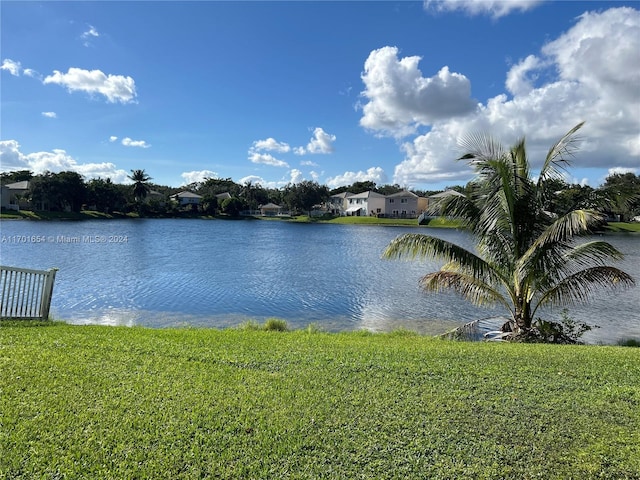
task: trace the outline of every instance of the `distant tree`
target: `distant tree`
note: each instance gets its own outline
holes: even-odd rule
[[[87,184],[87,204],[94,206],[99,211],[105,213],[111,213],[117,210],[122,210],[126,204],[126,199],[121,190],[118,186],[112,183],[110,178],[104,179],[99,178],[90,180]]]
[[[285,187],[284,191],[283,200],[289,207],[291,211],[305,211],[310,212],[313,206],[325,202],[329,197],[329,190],[325,185],[320,186],[317,182],[305,180],[297,184],[290,184]]]
[[[143,201],[147,196],[150,190],[149,182],[151,178],[145,171],[144,169],[139,169],[135,170],[131,169],[132,174],[127,177],[134,182],[133,187],[133,193],[135,201],[139,203]]]
[[[611,175],[606,178],[605,182],[599,190],[608,205],[608,210],[623,221],[640,214],[640,176],[630,172],[628,173]]]
[[[149,184],[151,177],[146,173],[144,169],[139,169],[135,170],[131,170],[132,174],[127,177],[134,182],[132,190],[138,213],[141,217],[143,214],[145,209],[144,202],[151,188]]]
[[[242,187],[242,191],[240,193],[242,199],[249,210],[256,210],[258,207],[258,202],[256,199],[257,193],[260,188],[260,185],[254,184],[251,180],[247,180]]]
[[[220,205],[221,210],[225,213],[231,216],[238,216],[245,207],[245,203],[241,199],[237,197],[233,197],[229,198],[223,199]]]
[[[215,195],[205,194],[202,199],[201,207],[203,212],[208,215],[215,215],[217,211],[218,207],[218,199]]]
[[[34,176],[30,170],[21,170],[19,171],[4,172],[0,173],[0,184],[5,185],[7,184],[31,180]]]
[[[355,182],[349,187],[349,191],[355,194],[362,193],[370,191],[376,191],[376,183],[372,181],[363,181],[359,182]]]
[[[236,197],[240,196],[242,190],[242,186],[236,183],[230,178],[223,179],[215,178],[206,178],[205,181],[200,183],[196,192],[201,195],[204,196],[208,194],[213,196],[224,193],[229,193],[232,197],[236,196]]]
[[[349,189],[350,185],[348,186],[341,186],[330,190],[329,193],[330,196],[336,195],[349,191]]]
[[[542,322],[534,323],[535,316],[541,306],[563,306],[585,301],[598,289],[630,286],[634,278],[619,269],[606,265],[606,260],[622,258],[622,254],[610,244],[599,239],[576,243],[576,238],[588,233],[602,221],[602,214],[593,210],[574,210],[558,217],[551,216],[545,209],[545,183],[550,179],[558,178],[574,150],[575,134],[582,124],[578,124],[549,150],[537,179],[532,178],[523,139],[507,150],[490,136],[474,136],[465,144],[469,152],[463,156],[477,172],[476,187],[472,197],[453,197],[442,202],[441,214],[461,219],[477,239],[477,253],[436,237],[417,234],[406,234],[395,239],[386,249],[385,257],[437,257],[446,261],[441,269],[423,277],[420,283],[426,291],[453,290],[477,305],[500,304],[510,311],[512,319],[508,328],[523,338],[538,338]]]
[[[70,171],[57,173],[46,172],[43,174],[35,176],[31,181],[30,193],[32,201],[36,209],[55,211],[63,211],[67,210],[79,212],[86,201],[86,186],[81,175],[76,172]]]
[[[397,184],[393,184],[395,185],[385,185],[377,187],[376,192],[381,194],[384,195],[391,195],[403,191],[404,189]]]

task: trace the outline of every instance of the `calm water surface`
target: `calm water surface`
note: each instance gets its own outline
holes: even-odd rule
[[[140,325],[153,327],[192,326],[227,327],[250,319],[261,321],[269,317],[285,318],[292,327],[301,328],[313,322],[330,331],[361,329],[384,331],[402,327],[426,333],[440,333],[468,321],[503,314],[503,310],[475,308],[453,294],[425,294],[418,287],[419,277],[441,266],[433,261],[408,262],[381,260],[381,253],[389,242],[399,234],[418,231],[450,240],[468,247],[472,246],[470,236],[461,231],[404,227],[351,226],[316,224],[297,224],[274,221],[240,221],[161,219],[58,222],[0,221],[0,235],[6,239],[0,246],[0,260],[3,265],[40,269],[58,267],[52,307],[52,316],[79,324]],[[639,285],[630,290],[599,295],[588,306],[571,308],[571,318],[602,326],[583,337],[590,342],[614,342],[620,338],[640,338],[640,235],[609,235],[605,238],[625,253],[626,259],[619,266],[637,278]],[[41,243],[29,243],[18,237],[44,237]],[[549,314],[557,319],[561,312],[555,311]]]

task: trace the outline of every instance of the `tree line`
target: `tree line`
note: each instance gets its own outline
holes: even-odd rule
[[[267,188],[258,183],[248,182],[241,184],[235,182],[230,178],[210,178],[177,188],[153,183],[152,178],[143,170],[132,170],[129,178],[133,184],[118,184],[103,178],[85,180],[78,172],[66,171],[58,173],[47,172],[37,175],[27,170],[0,173],[0,185],[28,180],[30,184],[28,191],[19,199],[35,211],[68,211],[95,210],[106,214],[136,212],[141,215],[154,215],[177,214],[185,208],[169,200],[170,196],[185,190],[203,196],[199,205],[185,207],[209,215],[223,214],[237,215],[241,212],[258,210],[260,206],[269,203],[280,205],[295,213],[305,213],[328,200],[330,196],[347,191],[356,194],[368,191],[389,195],[404,190],[400,185],[378,185],[372,181],[363,181],[332,189],[313,181],[306,180],[296,184],[290,183],[281,188]],[[582,208],[597,209],[618,220],[625,221],[640,215],[640,176],[630,173],[609,175],[599,188],[576,184],[570,184],[560,178],[555,178],[545,184],[546,210],[558,216],[569,211]],[[474,194],[475,182],[470,182],[464,186],[448,187],[470,197]],[[439,191],[411,190],[418,196],[428,196]]]

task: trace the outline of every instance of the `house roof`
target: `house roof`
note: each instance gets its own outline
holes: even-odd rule
[[[228,192],[223,192],[225,193],[220,193],[215,195],[216,198],[219,199],[224,199],[231,198],[231,194]]]
[[[25,190],[29,189],[30,182],[26,180],[24,181],[23,181],[7,184],[5,186],[10,189],[19,190]]]
[[[430,196],[427,198],[436,199],[443,198],[449,196],[466,196],[454,190],[447,190]]]
[[[171,196],[173,198],[201,198],[203,197],[199,195],[188,191],[184,191],[178,193]]]
[[[353,193],[347,191],[336,194],[332,195],[331,194],[331,198],[339,198],[343,199],[345,198],[353,195]]]
[[[349,195],[346,197],[351,198],[385,198],[385,196],[376,192],[370,191],[366,191],[368,192],[364,192],[357,194]]]
[[[407,190],[404,190],[393,194],[387,195],[387,198],[391,198],[406,197],[418,198],[419,196],[414,193]]]
[[[267,203],[269,204],[262,205],[261,204],[260,209],[281,209],[282,207],[273,203]]]

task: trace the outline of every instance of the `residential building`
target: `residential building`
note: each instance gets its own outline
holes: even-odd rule
[[[230,193],[228,192],[223,192],[225,193],[220,193],[215,195],[215,198],[220,202],[223,200],[227,199],[232,198]]]
[[[283,207],[279,205],[272,203],[268,203],[264,205],[261,205],[259,208],[262,216],[276,216],[281,214],[282,212]]]
[[[1,207],[10,210],[16,210],[24,209],[29,207],[29,203],[26,199],[30,186],[30,182],[26,179],[25,181],[15,182],[2,186],[1,199]]]
[[[329,198],[327,205],[327,209],[330,214],[344,216],[345,212],[348,208],[348,202],[347,198],[354,194],[346,191],[341,193],[333,195]]]
[[[171,199],[177,202],[180,206],[197,205],[201,203],[203,197],[197,194],[187,191],[183,191],[176,194],[170,196]]]
[[[432,195],[427,198],[427,204],[426,209],[433,209],[442,199],[447,198],[453,196],[457,196],[464,197],[465,195],[454,190],[445,190],[445,191]]]
[[[384,215],[385,217],[398,218],[416,218],[420,212],[419,200],[419,196],[406,190],[392,194],[385,197]]]
[[[347,205],[345,212],[346,215],[351,216],[383,215],[385,206],[385,196],[381,194],[371,191],[351,195],[346,197]]]

